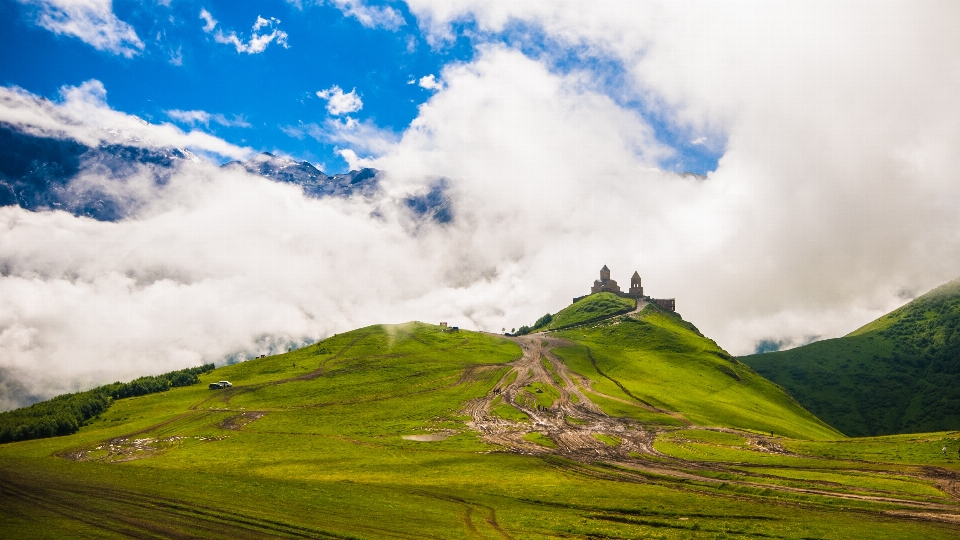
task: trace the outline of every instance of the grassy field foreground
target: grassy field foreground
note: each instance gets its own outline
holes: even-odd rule
[[[750,426],[766,429],[761,412],[747,414],[726,405],[716,414],[701,400],[708,385],[685,397],[685,388],[655,393],[612,363],[644,347],[634,344],[620,352],[597,345],[602,332],[626,331],[633,322],[588,330],[561,355],[598,393],[584,393],[631,411],[643,409],[633,429],[651,435],[653,451],[626,462],[572,460],[544,445],[544,454],[528,455],[490,444],[469,427],[463,406],[515,378],[509,365],[521,357],[521,348],[507,339],[471,332],[448,333],[432,325],[414,324],[362,328],[286,354],[221,368],[201,377],[203,384],[119,401],[95,421],[71,436],[0,445],[0,530],[5,538],[113,537],[470,538],[942,538],[959,534],[957,526],[921,514],[945,515],[957,506],[948,488],[960,466],[955,456],[941,457],[938,445],[957,442],[956,434],[927,434],[920,440],[878,439],[855,445],[786,404],[778,405],[778,430],[792,424],[797,436],[760,439]],[[648,412],[629,395],[655,400],[667,412]],[[232,380],[233,389],[206,390],[207,381]],[[578,347],[589,348],[597,366],[577,357]],[[521,411],[510,409],[515,425],[529,423]],[[619,437],[599,436],[605,446],[622,444]],[[679,331],[678,322],[664,319],[664,331]],[[735,368],[742,380],[752,383],[748,372]],[[598,368],[621,383],[624,389],[597,372]],[[432,434],[423,442],[402,437]],[[659,362],[654,354],[634,362]],[[719,399],[733,391],[716,388]],[[770,401],[756,398],[761,410]]]

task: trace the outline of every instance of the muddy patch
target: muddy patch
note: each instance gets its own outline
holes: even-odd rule
[[[125,462],[150,457],[178,446],[189,439],[205,442],[222,440],[227,437],[195,436],[191,437],[175,436],[174,437],[158,438],[147,437],[139,438],[117,438],[100,444],[95,447],[61,454],[60,457],[75,461]]]
[[[436,442],[445,440],[451,436],[450,434],[435,433],[431,434],[409,435],[402,436],[402,439],[407,440],[422,442]]]
[[[261,412],[254,412],[245,412],[241,414],[229,417],[219,424],[219,428],[238,431],[248,424],[263,417],[267,413]]]

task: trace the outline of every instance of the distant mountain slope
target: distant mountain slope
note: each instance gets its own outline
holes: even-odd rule
[[[113,179],[121,185],[145,166],[150,169],[153,180],[157,186],[164,186],[181,162],[200,160],[186,149],[137,146],[128,140],[123,144],[101,144],[94,148],[73,140],[38,136],[22,132],[8,124],[0,123],[0,206],[16,205],[32,211],[61,210],[103,221],[117,221],[133,213],[144,201],[139,200],[140,192],[124,193],[99,182],[82,181],[84,174]],[[299,185],[306,196],[316,198],[333,197],[372,196],[380,190],[380,171],[368,167],[342,174],[327,175],[306,161],[299,161],[263,152],[244,162],[235,161],[223,165],[225,169],[238,167],[252,174],[259,175],[274,181]],[[453,220],[452,204],[447,192],[447,181],[440,179],[423,192],[413,194],[399,201],[420,221],[447,223]]]
[[[779,388],[730,355],[678,315],[649,304],[639,314],[615,316],[586,326],[581,326],[549,334],[569,340],[571,346],[554,349],[554,353],[574,371],[590,378],[594,387],[606,394],[675,413],[693,425],[725,427],[767,432],[798,438],[836,438],[839,433],[806,410]]]
[[[960,429],[960,280],[955,280],[924,295],[842,338],[821,341],[791,350],[747,356],[740,359],[762,375],[782,386],[810,411],[849,435],[874,435]]]

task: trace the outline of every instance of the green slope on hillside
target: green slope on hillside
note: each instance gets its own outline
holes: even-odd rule
[[[825,340],[789,350],[741,357],[743,362],[753,367],[757,372],[782,386],[810,411],[848,435],[875,435],[960,429],[960,280],[955,280],[929,293],[841,338]]]
[[[629,298],[624,298],[608,292],[602,292],[587,296],[565,308],[553,316],[551,322],[542,329],[547,330],[559,329],[603,319],[616,315],[628,312],[634,309],[637,301]]]
[[[802,438],[833,438],[841,435],[805,410],[781,390],[724,351],[678,315],[651,304],[636,316],[617,317],[590,326],[562,331],[555,334],[577,344],[554,350],[573,370],[589,377],[597,389],[607,394],[639,401],[667,411],[674,412],[696,425],[730,427]]]
[[[610,321],[576,331],[593,340],[568,347],[569,367],[552,356],[560,340],[540,335],[509,340],[476,332],[446,332],[439,327],[417,323],[361,328],[289,353],[220,368],[201,377],[201,383],[229,379],[235,386],[221,391],[192,386],[121,400],[73,435],[0,445],[0,536],[15,538],[433,538],[437,539],[616,538],[943,538],[957,535],[960,525],[938,521],[938,512],[960,515],[960,505],[938,488],[939,479],[960,474],[960,458],[940,454],[940,444],[960,445],[954,434],[927,434],[922,441],[893,439],[852,446],[848,441],[796,440],[731,429],[711,430],[662,421],[673,417],[643,409],[614,384],[572,357],[587,346],[604,373],[625,374],[607,355],[644,351],[669,357],[656,362],[666,371],[685,354],[696,369],[718,369],[707,355],[712,354],[746,382],[745,399],[757,398],[749,374],[677,317],[651,309],[640,323]],[[596,380],[596,391],[584,391],[578,404],[595,396],[604,409],[619,408],[635,420],[615,421],[602,414],[561,408],[567,393],[587,383],[568,370],[574,366]],[[523,386],[541,408],[524,415],[507,402],[509,384]],[[582,439],[545,436],[540,426],[550,418],[584,430]],[[723,398],[727,391],[706,392],[689,369],[673,365],[673,372],[687,374],[672,393],[698,392]],[[629,333],[608,349],[598,342],[605,333],[631,325],[647,330]],[[501,445],[489,435],[512,437],[526,446]],[[704,406],[690,408],[692,419],[713,414]],[[624,386],[632,395],[645,389],[624,378]],[[479,417],[495,429],[480,433],[475,426]],[[844,461],[846,454],[884,462]],[[663,391],[655,396],[666,405],[672,398]],[[543,370],[537,383],[528,382],[534,370]],[[807,435],[802,419],[789,421]],[[512,409],[505,420],[494,407]]]

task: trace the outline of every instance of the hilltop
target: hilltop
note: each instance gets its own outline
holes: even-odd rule
[[[875,435],[960,429],[960,279],[939,287],[841,338],[824,340],[790,350],[746,356],[740,359],[762,375],[783,387],[807,409],[848,435]]]
[[[949,433],[851,442],[807,412],[777,388],[734,359],[677,314],[642,303],[627,313],[610,315],[559,331],[509,338],[419,323],[371,326],[340,334],[299,350],[198,373],[199,383],[118,400],[72,435],[0,444],[0,530],[19,537],[135,536],[233,538],[715,538],[719,537],[838,538],[942,537],[957,534],[960,517],[960,459],[940,455],[941,444],[956,447],[960,439]],[[590,303],[607,304],[599,296],[556,316],[570,321]],[[210,391],[207,384],[228,379],[234,386]]]

